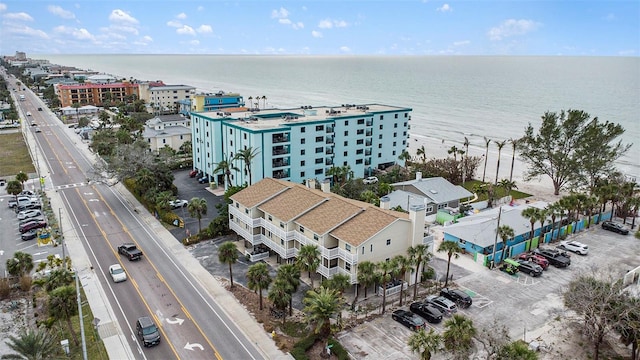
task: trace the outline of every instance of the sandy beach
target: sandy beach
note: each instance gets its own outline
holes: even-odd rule
[[[551,179],[545,176],[527,182],[523,180],[524,174],[526,170],[526,164],[519,160],[516,152],[513,174],[513,180],[516,184],[519,191],[525,192],[533,195],[533,200],[540,200],[548,202],[554,202],[561,197],[553,195],[553,185]],[[463,138],[460,142],[433,138],[412,134],[409,141],[409,148],[408,150],[412,157],[416,157],[417,150],[423,146],[427,153],[427,159],[436,158],[444,158],[450,156],[447,152],[453,145],[459,149],[464,150]],[[513,148],[512,143],[507,143],[502,149],[500,159],[499,179],[509,179],[511,167]],[[498,149],[496,144],[492,142],[489,147],[488,158],[486,169],[485,181],[495,181],[496,173],[498,155]],[[482,179],[484,166],[484,156],[486,151],[486,147],[484,141],[481,143],[475,143],[471,142],[469,146],[469,156],[477,156],[483,159],[478,167],[475,176],[476,179]]]

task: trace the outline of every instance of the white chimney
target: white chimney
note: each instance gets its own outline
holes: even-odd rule
[[[388,196],[382,196],[384,197],[380,198],[380,208],[387,210],[390,210],[390,197]]]
[[[308,188],[312,189],[316,189],[316,183],[315,179],[307,179],[307,183],[306,184]]]
[[[418,245],[423,243],[424,235],[426,210],[425,206],[421,204],[411,205],[409,209],[409,215],[412,225],[412,246]]]
[[[330,193],[330,180],[326,179],[322,182],[321,186],[321,190],[326,193]]]
[[[416,171],[416,180],[419,181],[422,179],[422,172],[418,171],[417,173]]]

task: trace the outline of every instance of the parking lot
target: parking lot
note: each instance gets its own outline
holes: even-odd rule
[[[473,305],[469,308],[458,311],[472,319],[476,328],[490,327],[495,320],[506,326],[512,339],[522,339],[525,335],[527,340],[555,318],[565,316],[562,294],[570,281],[580,273],[598,269],[610,268],[621,277],[628,271],[640,265],[639,240],[634,238],[632,234],[626,236],[602,230],[600,226],[593,226],[588,230],[570,236],[570,240],[576,240],[589,245],[589,255],[583,256],[571,253],[571,265],[567,268],[562,269],[551,266],[539,277],[534,278],[520,273],[512,276],[498,270],[483,269],[455,280],[455,284],[473,297]],[[411,331],[391,319],[390,310],[384,316],[373,321],[362,324],[351,330],[338,334],[339,341],[349,351],[360,359],[411,359],[415,358],[406,344]],[[438,331],[443,331],[445,318],[441,324],[426,324]],[[439,353],[436,359],[444,355]]]

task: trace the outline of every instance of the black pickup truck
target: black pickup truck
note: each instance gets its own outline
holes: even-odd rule
[[[561,268],[568,267],[571,263],[570,257],[564,252],[559,251],[554,249],[535,249],[532,253],[538,254],[542,256],[548,260],[551,265]]]
[[[138,260],[142,258],[143,253],[137,248],[135,244],[131,243],[125,243],[118,246],[118,253],[123,255],[127,257],[130,261]]]

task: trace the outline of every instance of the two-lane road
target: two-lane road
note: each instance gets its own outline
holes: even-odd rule
[[[134,354],[140,358],[222,359],[262,359],[261,355],[239,330],[224,314],[221,308],[170,252],[165,251],[150,227],[136,216],[117,191],[103,184],[93,183],[88,180],[92,175],[92,166],[89,157],[76,147],[80,140],[46,111],[37,111],[40,101],[31,94],[26,94],[28,99],[22,102],[23,110],[31,112],[31,120],[37,123],[42,132],[34,133],[37,143],[49,168],[49,179],[61,198],[73,229],[63,229],[63,233],[74,230],[81,240],[97,273],[102,274],[99,279],[114,309],[125,334],[129,333],[128,339]],[[143,348],[135,335],[135,322],[138,317],[147,315],[152,317],[160,328],[162,337],[161,345],[151,348]],[[129,242],[136,243],[144,253],[143,260],[130,262],[117,254],[117,245]],[[108,276],[108,266],[119,262],[128,274],[129,280],[115,285]],[[26,131],[35,131],[34,127],[28,127]]]

